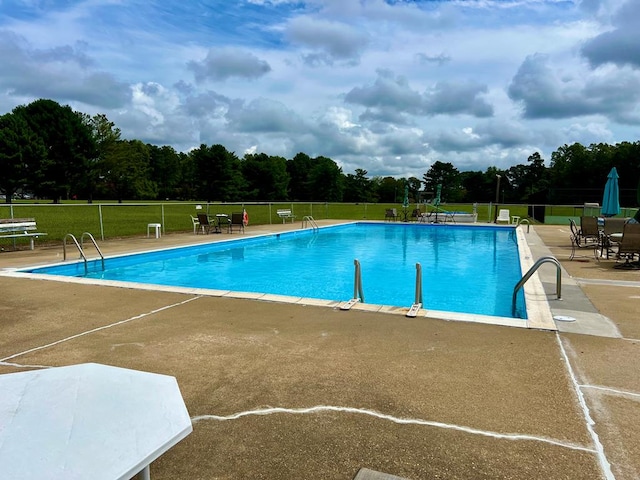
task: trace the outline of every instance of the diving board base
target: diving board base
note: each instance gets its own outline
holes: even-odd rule
[[[406,317],[408,317],[415,318],[417,315],[422,306],[422,303],[417,303],[412,305],[406,315]]]
[[[353,298],[348,301],[343,303],[340,307],[341,310],[350,310],[353,306],[359,302],[359,299],[357,298]]]

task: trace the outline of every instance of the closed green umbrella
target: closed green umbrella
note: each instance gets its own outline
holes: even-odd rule
[[[607,177],[607,181],[605,185],[601,212],[604,217],[612,217],[620,213],[619,194],[618,179],[619,177],[617,173],[616,167],[613,167]]]
[[[439,206],[441,202],[441,198],[442,184],[438,184],[437,187],[436,191],[436,195],[434,199],[432,205],[437,208],[436,209],[436,220],[435,218],[436,224],[438,221],[438,212]]]
[[[407,184],[405,183],[404,193],[403,204],[402,203],[403,211],[403,221],[408,221],[408,217],[409,197],[409,189]]]

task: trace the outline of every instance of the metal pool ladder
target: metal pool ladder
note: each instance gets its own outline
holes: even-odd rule
[[[361,268],[359,260],[354,259],[355,274],[354,275],[354,293],[352,299],[342,304],[340,307],[341,310],[350,310],[353,306],[359,302],[364,303],[364,296],[363,292],[361,272]]]
[[[67,238],[71,239],[77,248],[84,263],[85,270],[85,274],[88,273],[88,268],[87,264],[88,260],[84,251],[83,244],[85,237],[88,237],[93,244],[100,257],[101,261],[102,270],[105,270],[104,256],[101,251],[91,233],[87,232],[84,232],[81,237],[80,244],[74,235],[70,233],[66,234],[63,240],[63,259],[65,262],[67,257],[66,252],[66,246]]]
[[[416,263],[416,279],[415,296],[415,300],[406,315],[407,317],[414,318],[416,317],[423,304],[422,281],[422,269],[420,263]]]
[[[302,228],[306,228],[308,223],[314,231],[318,230],[318,226],[313,217],[309,215],[303,217],[302,222]]]
[[[514,288],[512,299],[512,315],[515,316],[516,308],[516,299],[519,289],[523,287],[523,286],[543,263],[553,263],[557,266],[556,285],[557,300],[561,300],[561,266],[558,260],[552,256],[545,256],[538,259],[525,275],[521,279]]]

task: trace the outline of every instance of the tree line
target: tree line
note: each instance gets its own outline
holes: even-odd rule
[[[430,201],[440,184],[442,202],[465,203],[477,202],[571,204],[599,201],[607,175],[613,166],[618,169],[622,205],[635,206],[640,170],[640,141],[584,146],[578,143],[562,146],[553,152],[548,167],[539,152],[532,153],[524,163],[505,169],[490,167],[483,171],[460,171],[451,163],[437,161],[419,178],[370,177],[364,168],[345,174],[335,161],[325,156],[312,157],[301,152],[289,159],[264,153],[248,153],[240,157],[219,144],[201,146],[188,152],[178,152],[170,146],[156,146],[137,140],[122,140],[120,129],[103,114],[91,116],[48,99],[39,99],[27,105],[21,105],[0,117],[0,192],[9,204],[13,198],[27,196],[59,202],[64,199],[106,200],[199,200],[232,202],[277,201],[365,202],[401,203],[407,188],[410,202]]]

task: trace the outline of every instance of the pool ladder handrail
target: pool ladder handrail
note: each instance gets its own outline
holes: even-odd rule
[[[528,218],[523,218],[525,219],[519,219],[516,225],[516,227],[521,225],[526,222],[527,228],[527,233],[530,233],[530,222]]]
[[[355,269],[354,278],[354,291],[352,299],[340,306],[340,310],[349,310],[358,302],[365,303],[362,284],[361,267],[359,260],[354,259],[354,265]],[[408,317],[416,317],[423,304],[422,281],[422,269],[420,263],[416,263],[416,275],[415,298],[414,304],[410,308],[406,315]]]
[[[95,240],[93,236],[88,232],[84,232],[81,237],[81,242],[79,243],[75,236],[71,233],[67,233],[63,239],[63,260],[66,261],[67,257],[67,251],[66,247],[67,243],[67,239],[70,238],[73,242],[77,248],[84,263],[85,273],[88,273],[88,260],[84,251],[82,243],[83,243],[85,236],[88,236],[92,242],[100,256],[101,260],[102,269],[105,270],[104,257]]]
[[[554,256],[546,256],[538,259],[534,264],[520,280],[514,288],[512,299],[512,316],[515,317],[516,307],[516,298],[518,292],[543,263],[551,263],[555,264],[557,268],[556,281],[556,291],[557,299],[561,301],[561,266],[559,261]]]
[[[302,228],[307,228],[307,224],[310,224],[312,229],[315,231],[319,228],[313,217],[309,215],[303,217],[302,222]]]
[[[406,316],[411,318],[415,318],[422,307],[423,303],[422,282],[422,269],[420,263],[416,263],[416,279],[415,294],[415,298],[414,302],[407,313]]]
[[[104,271],[105,269],[104,256],[95,239],[91,233],[89,232],[84,232],[81,237],[80,241],[80,245],[83,250],[84,250],[84,244],[83,244],[85,237],[88,237],[91,242],[95,248],[99,256],[100,256],[102,269]]]
[[[365,303],[362,284],[361,269],[360,262],[356,259],[354,259],[354,291],[352,299],[342,304],[340,307],[341,310],[350,310],[356,303],[360,302]]]

